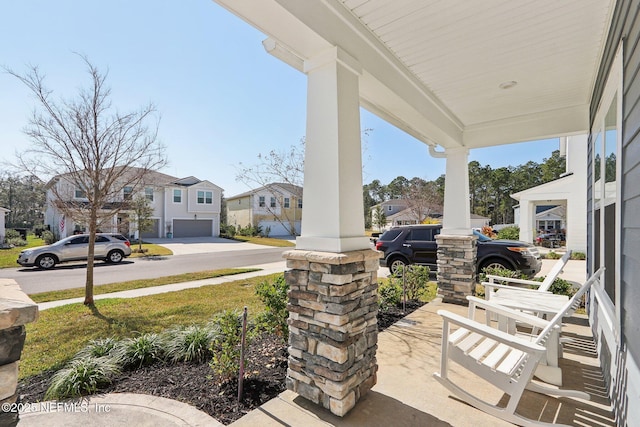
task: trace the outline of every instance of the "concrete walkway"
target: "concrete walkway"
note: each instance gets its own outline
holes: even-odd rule
[[[441,330],[442,323],[436,311],[442,308],[465,315],[467,307],[448,304],[435,300],[408,316],[379,335],[377,358],[379,366],[377,385],[344,417],[340,418],[294,394],[288,390],[232,424],[236,427],[275,426],[368,426],[504,426],[511,425],[473,408],[455,398],[431,376],[439,367]],[[218,421],[186,404],[153,396],[132,394],[109,394],[90,397],[75,406],[37,405],[27,408],[20,416],[19,427],[66,425],[73,427],[98,426],[221,426]],[[562,361],[566,386],[591,393],[591,401],[568,399],[558,399],[527,392],[518,411],[528,417],[545,421],[573,425],[592,425],[611,426],[615,424],[606,394],[590,329],[584,316],[569,322],[565,332],[573,337],[575,344],[565,346],[565,357]],[[99,298],[133,297],[177,290],[284,271],[284,261],[260,266],[263,271],[103,295]],[[485,399],[499,401],[502,394],[476,378],[464,378]],[[584,261],[570,261],[561,277],[574,281],[584,281]],[[550,269],[555,260],[544,260],[542,274]]]

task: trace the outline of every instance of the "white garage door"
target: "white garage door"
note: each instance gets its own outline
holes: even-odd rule
[[[144,238],[155,238],[159,237],[159,220],[157,219],[153,219],[153,224],[148,230],[141,233],[141,237]]]
[[[177,220],[173,220],[173,237],[199,237],[212,236],[212,219],[202,220]]]
[[[277,221],[260,221],[258,226],[262,227],[262,232],[266,234],[267,227],[270,227],[270,231],[269,236],[283,236],[292,235],[293,233],[291,232],[289,223],[285,222],[286,227],[281,223]],[[300,220],[295,225],[298,235],[300,232]]]

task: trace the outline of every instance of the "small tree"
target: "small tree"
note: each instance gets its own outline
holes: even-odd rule
[[[377,205],[372,213],[372,223],[376,226],[377,226],[379,231],[380,231],[386,226],[387,220],[386,216],[381,205]]]
[[[80,89],[76,99],[62,98],[58,100],[53,99],[51,90],[44,86],[44,77],[36,66],[31,67],[28,73],[22,75],[10,70],[6,71],[25,84],[35,97],[39,108],[35,109],[24,131],[33,144],[18,156],[20,166],[35,176],[45,176],[53,178],[47,187],[53,192],[55,206],[74,221],[88,224],[89,239],[84,304],[93,306],[93,291],[94,249],[96,233],[100,226],[109,225],[115,214],[127,206],[123,197],[125,189],[133,190],[140,186],[150,171],[163,167],[166,163],[164,148],[157,141],[158,122],[150,126],[146,124],[154,118],[155,110],[154,105],[148,105],[137,111],[124,114],[112,107],[110,100],[110,89],[105,85],[106,75],[102,73],[85,57],[81,55],[90,77],[90,85]]]
[[[135,226],[138,236],[138,246],[139,252],[142,252],[142,241],[141,234],[152,229],[154,221],[151,217],[153,214],[153,208],[150,204],[148,199],[143,195],[138,195],[133,198],[130,206],[134,216]]]

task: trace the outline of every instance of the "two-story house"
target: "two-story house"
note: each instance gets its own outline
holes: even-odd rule
[[[102,209],[104,213],[115,212],[99,225],[100,232],[119,232],[131,237],[138,237],[133,212],[126,204],[138,195],[145,197],[153,211],[151,217],[153,224],[150,230],[141,233],[141,237],[194,237],[219,236],[222,188],[210,182],[193,177],[179,178],[153,171],[146,173],[140,184],[135,188],[131,186],[123,186],[121,194],[114,196],[112,201]],[[72,203],[79,206],[87,202],[86,194],[83,189],[70,180],[67,174],[55,176],[47,185],[47,192],[45,216],[45,224],[61,238],[77,232],[87,232],[87,224],[78,218],[70,218],[60,207],[60,203]]]
[[[4,239],[6,234],[5,225],[5,216],[9,211],[8,209],[1,207],[0,208],[0,244],[4,243]]]
[[[302,187],[286,183],[273,183],[226,199],[227,223],[236,227],[245,227],[249,225],[256,227],[261,227],[263,234],[268,234],[272,236],[299,235],[301,229],[302,207]]]

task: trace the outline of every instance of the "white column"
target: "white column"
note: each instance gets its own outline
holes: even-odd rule
[[[468,163],[468,158],[469,150],[463,146],[458,148],[448,148],[445,150],[446,164],[446,181],[444,201],[443,224],[442,234],[447,235],[468,235],[472,234],[470,220],[469,182]]]
[[[297,249],[333,252],[343,252],[369,248],[369,240],[364,234],[363,200],[362,193],[362,170],[359,103],[359,76],[361,69],[358,62],[337,46],[304,62],[304,70],[308,77],[307,110],[307,120],[303,209],[301,234],[296,243]]]
[[[532,243],[537,233],[535,233],[535,204],[531,200],[527,199],[521,199],[520,204],[520,221],[519,225],[520,229],[519,240],[526,242]]]

